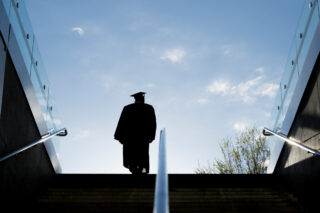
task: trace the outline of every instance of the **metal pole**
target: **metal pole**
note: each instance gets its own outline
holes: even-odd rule
[[[19,149],[5,156],[1,157],[0,158],[0,162],[5,160],[9,158],[26,150],[41,143],[43,143],[48,140],[55,136],[66,136],[67,134],[67,130],[64,128],[55,132],[52,132],[43,136],[37,141]]]
[[[280,133],[277,133],[265,127],[264,126],[263,133],[266,137],[267,136],[273,135],[285,141],[290,144],[298,147],[306,151],[316,155],[320,155],[320,152],[311,148],[307,146],[302,144],[301,142],[297,142],[290,139]]]

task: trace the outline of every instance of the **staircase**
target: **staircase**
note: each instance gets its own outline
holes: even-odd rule
[[[238,212],[304,212],[298,201],[287,191],[282,182],[272,175],[203,175],[181,174],[171,174],[169,177],[169,185],[170,213],[181,213]],[[148,175],[140,176],[126,175],[72,174],[63,174],[57,176],[43,195],[39,197],[33,210],[35,212],[75,212],[79,213],[86,212],[106,212],[151,213],[153,209],[155,179],[155,175]]]

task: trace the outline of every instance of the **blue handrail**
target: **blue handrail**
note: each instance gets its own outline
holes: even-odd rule
[[[158,172],[156,178],[156,183],[154,201],[154,207],[153,212],[156,213],[169,213],[169,202],[168,181],[168,176],[166,166],[166,133],[165,129],[162,129],[160,133],[159,151],[158,168]]]

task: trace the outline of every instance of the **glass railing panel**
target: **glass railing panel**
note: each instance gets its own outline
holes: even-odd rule
[[[42,89],[43,90],[46,97],[47,99],[49,96],[48,92],[49,88],[49,81],[46,72],[41,56],[36,39],[34,40],[33,51],[33,56],[34,62],[39,79],[41,83]]]
[[[285,67],[284,73],[282,74],[282,78],[280,84],[280,86],[282,98],[284,98],[287,89],[289,85],[289,83],[292,73],[296,66],[296,57],[297,53],[296,49],[295,42],[292,42],[291,48],[287,60]]]
[[[296,33],[295,35],[296,45],[298,49],[302,45],[305,35],[306,26],[307,26],[309,19],[310,14],[314,9],[316,7],[315,2],[315,0],[309,0],[305,1],[301,15],[298,23]]]
[[[62,124],[60,119],[58,118],[60,118],[59,113],[59,111],[54,101],[52,101],[50,102],[52,107],[50,111],[49,111],[51,115],[53,124],[54,125],[56,129],[60,129],[63,128],[61,124]],[[52,97],[51,100],[54,100]]]
[[[282,120],[284,119],[285,115],[286,115],[290,104],[293,96],[294,91],[296,87],[299,76],[298,71],[298,67],[297,65],[292,73],[292,77],[291,75],[290,81],[286,90],[286,95],[283,101],[282,108],[282,116],[283,116]]]
[[[281,131],[281,129],[286,113],[282,107],[281,107],[279,111],[278,119],[276,124],[275,125],[275,129],[273,130],[277,131]]]
[[[309,51],[312,40],[314,36],[315,31],[319,22],[319,12],[316,7],[318,5],[317,2],[315,2],[312,8],[313,8],[313,14],[312,14],[308,28],[305,32],[305,34],[303,40],[303,44],[300,50],[300,52],[298,58],[298,63],[301,68],[302,68],[304,62],[305,62],[307,55],[308,51]],[[310,7],[309,9],[311,9]]]
[[[14,0],[14,2],[16,6],[17,10],[16,8],[17,14],[21,23],[22,31],[24,34],[28,45],[27,49],[28,48],[31,55],[32,51],[32,47],[34,38],[34,35],[30,20],[26,9],[25,4],[23,0]]]
[[[54,119],[52,116],[51,112],[51,108],[52,104],[49,103],[49,99],[47,99],[48,93],[47,94],[48,89],[44,90],[42,85],[39,79],[37,71],[36,71],[33,66],[31,74],[31,80],[34,87],[37,98],[39,102],[46,125],[48,129],[49,130],[53,128],[53,129],[57,130],[54,124]]]
[[[10,13],[10,9],[11,3],[9,0],[1,0],[3,5],[4,5],[4,8],[9,18]]]
[[[48,129],[52,129],[52,128],[56,130],[61,129],[61,122],[59,118],[58,111],[54,101],[50,86],[48,90],[49,92],[48,107],[48,111],[46,123],[47,123]],[[55,140],[53,144],[55,150],[57,154],[58,159],[59,158],[60,146],[60,142],[59,138],[55,138],[54,140]]]
[[[23,62],[24,62],[27,73],[28,73],[41,109],[44,120],[49,131],[53,128],[57,131],[57,128],[61,123],[58,117],[57,110],[52,98],[49,93],[50,85],[41,56],[39,49],[25,5],[25,0],[0,0],[3,4],[11,25],[11,32],[15,37],[20,54],[21,53]],[[54,156],[56,151],[51,150],[51,144],[48,149],[50,156]],[[59,147],[59,143],[55,142],[59,139],[54,139],[55,143],[52,144],[57,151]],[[53,165],[58,165],[54,157],[51,158]],[[10,51],[17,51],[12,49],[9,42],[8,46]],[[60,154],[56,152],[57,156]]]
[[[276,98],[275,103],[268,125],[276,132],[281,130],[283,122],[286,116],[293,117],[296,113],[293,109],[289,107],[294,97],[293,96],[302,70],[301,70],[306,60],[307,55],[310,50],[310,46],[320,19],[319,8],[318,0],[309,0],[305,1],[302,13],[298,24],[293,43],[292,43],[291,47],[283,75],[280,83],[280,87]],[[273,170],[280,154],[283,143],[279,140],[273,137],[269,137],[267,141],[271,149],[270,168],[268,168],[268,172],[273,172]]]
[[[281,131],[281,127],[284,119],[284,113],[282,108],[281,106],[278,110],[278,116],[275,124],[274,125],[274,131]]]
[[[284,142],[275,137],[271,136],[269,136],[267,140],[267,143],[270,148],[271,151],[270,156],[270,160],[268,166],[267,173],[273,173],[274,170],[277,163],[278,157],[280,155]]]
[[[272,111],[269,121],[269,125],[272,126],[274,131],[276,131],[278,126],[280,125],[277,125],[280,112],[281,112],[281,103],[282,101],[280,89],[279,89],[274,101],[274,106],[272,110]]]
[[[49,94],[48,103],[48,118],[47,122],[48,128],[52,128],[56,129],[54,118],[55,120],[55,117],[53,111],[55,107],[54,104],[54,102],[52,96],[50,88],[51,89],[49,86],[48,90]]]
[[[59,162],[60,160],[61,145],[61,139],[59,137],[55,137],[54,139],[54,143],[52,143],[54,147],[55,152]]]
[[[48,103],[48,108],[46,116],[46,124],[48,129],[55,129],[56,131],[56,128],[54,124],[54,118],[51,113],[51,108],[49,104]]]
[[[7,0],[7,2],[11,2],[11,12],[10,19],[13,29],[18,40],[18,44],[20,48],[33,85],[47,125],[48,129],[54,128],[56,129],[57,125],[60,121],[55,117],[58,113],[56,111],[52,97],[50,97],[50,85],[39,49],[37,41],[34,35],[32,27],[25,5],[24,0]]]
[[[267,142],[270,148],[270,150],[271,150],[276,153],[271,153],[271,155],[274,154],[280,154],[278,153],[282,150],[279,150],[279,146],[281,148],[284,143],[284,142],[275,137],[271,136],[270,138],[269,136]]]
[[[273,126],[274,127],[278,114],[278,110],[276,106],[276,104],[274,104],[268,121],[268,126],[273,128],[273,130],[274,130]]]
[[[14,33],[23,58],[27,69],[28,73],[30,73],[31,63],[31,50],[28,49],[27,35],[23,32],[23,29],[20,24],[20,20],[18,18],[17,14],[19,7],[18,9],[12,0],[12,7],[10,13],[10,17],[9,17],[11,25],[11,29],[12,29]]]
[[[32,67],[31,72],[31,81],[33,85],[37,98],[41,108],[42,112],[43,115],[45,120],[47,119],[47,109],[48,107],[47,100],[44,95],[43,92],[43,90],[37,74],[34,68],[35,67]]]
[[[320,5],[319,2],[320,4],[319,0],[317,0],[317,5],[319,17],[320,19]]]
[[[307,1],[304,5],[303,12],[301,16],[297,30],[296,36],[293,43],[292,43],[291,47],[283,75],[280,83],[280,87],[278,93],[272,113],[271,121],[268,121],[270,125],[274,120],[273,126],[275,131],[280,129],[287,113],[298,79],[300,71],[301,66],[304,62],[306,58],[307,53],[310,48],[311,40],[312,39],[317,25],[319,21],[319,15],[318,10],[314,10],[318,7],[317,1],[313,0],[314,1]],[[279,96],[281,96],[281,100],[279,104]],[[301,36],[299,32],[303,32]],[[297,59],[297,54],[299,56]],[[300,47],[298,46],[303,45]],[[302,37],[305,36],[305,38]]]

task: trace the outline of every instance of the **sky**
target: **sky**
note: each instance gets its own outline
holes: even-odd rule
[[[134,101],[130,95],[140,91],[146,92],[146,103],[153,105],[157,119],[157,131],[156,138],[150,146],[150,173],[157,173],[158,150],[160,130],[166,127],[168,173],[193,173],[199,165],[204,166],[210,161],[223,158],[218,145],[224,138],[233,137],[247,127],[254,126],[260,128],[267,125],[273,105],[274,100],[302,9],[305,0],[231,0],[227,1],[217,0],[180,0],[162,1],[138,0],[134,1],[98,0],[89,1],[81,0],[29,0],[25,2],[51,85],[54,99],[59,111],[59,117],[62,126],[68,129],[69,135],[59,141],[59,157],[63,173],[130,173],[122,165],[122,145],[114,139],[114,132],[121,112],[124,106]]]

